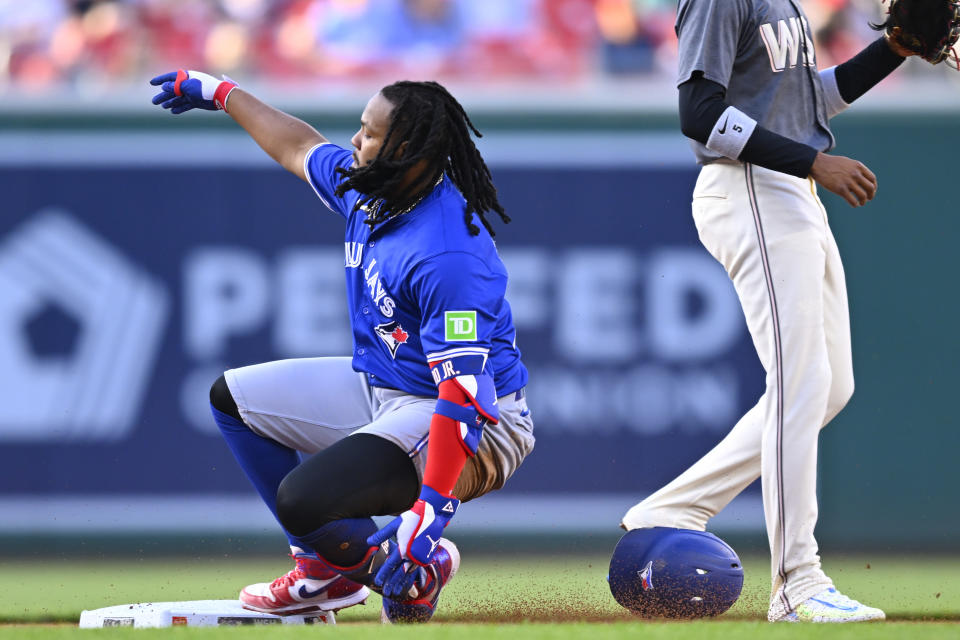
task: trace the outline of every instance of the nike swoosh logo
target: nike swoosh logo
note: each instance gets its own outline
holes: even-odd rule
[[[725,120],[722,126],[717,132],[722,135],[723,134],[724,134],[726,129],[729,117],[729,115]]]
[[[370,561],[365,570],[367,575],[371,575],[373,572],[373,567],[378,555],[376,552],[371,555]],[[386,555],[389,555],[389,549],[388,542],[384,541],[380,546]]]
[[[301,598],[308,599],[313,598],[325,592],[333,583],[333,580],[331,582],[316,590],[317,591],[312,591],[308,590],[306,585],[302,585],[299,589],[298,593]]]
[[[828,607],[842,611],[855,611],[858,607],[846,607],[838,605],[815,598],[810,599]]]

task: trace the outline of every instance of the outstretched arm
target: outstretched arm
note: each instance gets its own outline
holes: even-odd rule
[[[326,138],[305,122],[273,107],[261,101],[251,94],[237,88],[231,92],[225,110],[257,143],[269,156],[286,169],[303,180],[307,180],[304,171],[304,160],[307,152],[318,144],[327,142]]]
[[[232,81],[218,79],[203,72],[178,70],[153,78],[150,83],[161,88],[161,92],[154,97],[153,102],[176,114],[195,108],[210,110],[224,109],[254,140],[273,159],[290,172],[305,180],[304,161],[307,152],[318,144],[327,142],[326,138],[305,122],[270,106],[236,86]]]

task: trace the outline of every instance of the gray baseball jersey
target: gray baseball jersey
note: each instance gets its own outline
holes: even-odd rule
[[[676,25],[679,42],[679,70],[678,85],[687,81],[699,70],[705,78],[726,87],[725,101],[757,121],[759,125],[793,140],[810,145],[819,151],[829,151],[835,141],[829,128],[821,81],[817,72],[813,41],[807,19],[795,0],[680,0]],[[691,141],[698,163],[707,164],[724,157],[696,141]]]
[[[695,143],[698,160],[702,163],[690,206],[700,241],[730,275],[767,380],[763,395],[718,444],[674,480],[630,509],[621,522],[627,530],[660,526],[704,531],[710,520],[759,477],[771,557],[770,621],[811,620],[829,608],[822,618],[847,621],[884,619],[883,611],[858,604],[837,592],[821,566],[814,530],[819,515],[816,492],[819,431],[849,402],[854,386],[849,314],[843,265],[814,180],[752,163],[715,161],[721,156]],[[680,44],[680,84],[699,71],[710,81],[725,86],[728,107],[711,129],[710,145],[737,159],[756,125],[826,152],[833,144],[824,103],[825,90],[842,102],[837,87],[823,84],[815,68],[809,28],[795,0],[680,0],[677,27]],[[834,72],[825,72],[827,83],[837,79]]]

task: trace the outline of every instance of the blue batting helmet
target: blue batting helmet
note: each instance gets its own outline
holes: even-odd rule
[[[713,534],[696,530],[657,527],[630,530],[619,541],[612,556],[608,578],[610,589],[617,602],[626,608],[644,617],[689,618],[719,615],[728,609],[738,599],[743,583],[743,570],[739,558],[732,548]]]

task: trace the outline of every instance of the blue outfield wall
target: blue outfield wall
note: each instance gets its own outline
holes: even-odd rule
[[[0,533],[43,530],[270,528],[270,524],[215,430],[206,401],[207,388],[223,369],[279,358],[350,354],[351,344],[344,304],[342,226],[306,185],[266,162],[223,161],[184,168],[134,154],[127,163],[105,160],[93,152],[94,161],[46,159],[0,165],[0,470],[0,503],[8,506]],[[689,197],[697,171],[689,160],[609,162],[596,155],[584,160],[491,162],[502,201],[515,221],[497,225],[498,245],[511,274],[510,295],[524,358],[531,371],[529,396],[536,423],[537,449],[507,486],[468,522],[494,529],[542,527],[543,531],[613,530],[623,509],[670,479],[714,444],[758,397],[764,380],[731,286],[719,265],[699,246],[689,212]],[[926,437],[897,452],[878,432],[897,432],[890,420],[910,399],[914,387],[944,384],[916,370],[917,349],[956,353],[955,335],[888,330],[902,321],[892,279],[876,280],[877,273],[910,272],[936,249],[928,245],[893,254],[857,248],[848,264],[859,394],[823,439],[821,536],[843,544],[942,542],[956,514],[939,509],[911,490],[911,479],[932,474],[921,460],[904,458],[931,448]],[[898,229],[882,208],[867,230],[835,223],[843,253],[853,241],[883,245]],[[757,485],[718,524],[720,530],[762,531]],[[950,274],[934,271],[917,274],[949,298],[933,312],[956,309]],[[956,423],[928,405],[932,434]],[[903,380],[896,394],[887,382],[892,367]],[[936,486],[926,493],[949,501],[949,487]],[[496,506],[523,517],[494,519]],[[874,525],[900,517],[919,524]],[[235,508],[210,512],[204,500]],[[891,492],[890,474],[906,479]],[[827,198],[832,211],[846,206]],[[910,317],[924,317],[918,303]]]

